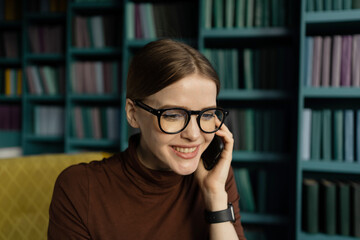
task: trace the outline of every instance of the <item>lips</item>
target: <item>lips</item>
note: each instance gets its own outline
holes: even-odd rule
[[[194,158],[197,154],[199,150],[199,146],[191,147],[176,146],[172,146],[172,149],[176,155],[180,157],[185,159],[189,159]]]

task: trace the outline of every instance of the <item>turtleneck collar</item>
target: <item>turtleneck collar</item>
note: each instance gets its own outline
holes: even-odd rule
[[[145,193],[156,193],[167,192],[176,187],[180,183],[184,176],[179,175],[172,171],[168,171],[154,170],[147,168],[141,163],[138,157],[136,150],[140,142],[140,134],[137,134],[130,137],[129,142],[129,146],[126,152],[125,159],[125,165],[130,179],[139,189]]]

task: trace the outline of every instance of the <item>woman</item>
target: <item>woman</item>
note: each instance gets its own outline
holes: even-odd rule
[[[48,239],[207,239],[245,239],[240,221],[239,207],[238,202],[239,198],[231,166],[233,143],[233,136],[223,122],[227,112],[216,108],[216,100],[220,87],[218,76],[206,58],[194,49],[182,43],[166,39],[149,43],[135,55],[130,65],[127,81],[126,112],[128,122],[132,127],[140,129],[140,134],[130,137],[128,149],[107,159],[73,166],[63,171],[57,179],[51,204]],[[201,156],[216,134],[221,138],[225,146],[218,162],[211,170],[205,169]]]

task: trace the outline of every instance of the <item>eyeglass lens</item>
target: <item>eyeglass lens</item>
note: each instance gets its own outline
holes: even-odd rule
[[[186,111],[178,109],[171,109],[173,110],[168,110],[163,113],[160,118],[160,125],[164,132],[173,133],[180,131],[184,128],[187,123],[189,119],[188,113]],[[200,120],[200,128],[205,132],[212,132],[217,130],[216,123],[215,121],[216,117],[222,122],[224,117],[224,113],[220,110],[216,109],[210,109],[207,111],[201,113]]]

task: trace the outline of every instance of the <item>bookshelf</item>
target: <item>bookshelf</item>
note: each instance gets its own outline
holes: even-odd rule
[[[355,79],[352,74],[349,86],[346,82],[345,68],[341,65],[340,72],[328,71],[327,64],[333,69],[335,68],[333,61],[338,58],[334,53],[336,49],[336,35],[342,41],[341,51],[343,55],[346,48],[345,36],[354,36],[359,33],[355,26],[360,22],[359,9],[315,10],[309,10],[309,0],[301,2],[299,83],[298,108],[298,128],[297,167],[296,176],[297,180],[296,193],[296,239],[323,240],[338,239],[342,240],[359,239],[355,234],[354,223],[358,220],[348,215],[343,216],[337,215],[338,226],[331,233],[322,225],[331,224],[333,217],[328,215],[329,211],[339,215],[344,210],[339,202],[344,201],[350,206],[350,212],[355,212],[355,206],[352,202],[351,195],[343,200],[339,183],[341,182],[349,186],[350,192],[353,191],[349,182],[358,181],[360,172],[359,158],[355,155],[360,149],[355,145],[359,140],[356,130],[357,124],[357,118],[356,113],[359,108],[359,87],[355,86]],[[303,186],[305,179],[313,179],[319,183],[319,190],[316,194],[320,199],[311,202],[318,202],[319,214],[314,213],[312,218],[319,218],[315,223],[311,223],[312,230],[308,229],[308,219],[303,213],[309,211],[308,199],[312,199],[308,187]],[[324,178],[335,184],[336,192],[332,195],[323,195],[326,188],[320,183]],[[315,59],[315,53],[320,45],[315,46],[315,40],[319,35],[322,42],[322,51]],[[309,126],[320,135],[319,140],[307,134]],[[321,121],[314,120],[318,111],[321,115]],[[313,55],[309,55],[311,47],[311,37],[313,41]],[[341,63],[346,60],[348,56],[340,55]],[[320,154],[313,150],[317,145],[321,149]],[[314,80],[320,76],[320,84],[314,84]],[[330,56],[326,51],[331,41]],[[313,64],[309,71],[309,59]],[[308,84],[307,79],[311,79],[312,83]],[[324,213],[322,209],[326,209],[328,213]],[[317,121],[321,124],[315,127]],[[341,123],[336,116],[340,116]],[[327,63],[329,57],[332,61]],[[340,80],[338,85],[335,80]],[[326,150],[331,146],[331,151]],[[309,142],[305,143],[307,138]],[[330,205],[334,204],[335,208]]]
[[[304,85],[307,75],[307,40],[311,37],[360,34],[357,28],[360,22],[360,9],[317,10],[315,4],[313,10],[308,11],[307,3],[328,1],[293,1],[279,0],[277,7],[272,6],[278,1],[260,1],[254,0],[234,1],[204,0],[192,1],[138,0],[106,1],[59,1],[66,4],[53,11],[46,6],[33,6],[29,1],[21,0],[19,13],[14,13],[11,20],[0,19],[0,35],[5,32],[17,32],[18,57],[4,57],[0,49],[0,84],[4,82],[4,69],[22,69],[22,95],[7,95],[0,86],[0,105],[21,107],[21,128],[8,130],[0,129],[0,147],[22,146],[25,155],[58,152],[69,153],[88,150],[119,151],[127,148],[130,131],[126,119],[124,108],[127,71],[131,57],[139,48],[160,37],[168,37],[180,40],[195,47],[205,54],[217,51],[231,50],[238,55],[238,80],[234,86],[222,89],[218,97],[218,105],[236,111],[247,111],[248,117],[254,121],[253,130],[254,146],[268,143],[259,141],[259,133],[270,134],[263,129],[277,130],[272,142],[287,129],[282,138],[287,147],[279,151],[268,151],[240,148],[233,152],[233,166],[235,170],[247,169],[253,182],[255,204],[261,204],[258,197],[266,191],[261,186],[271,186],[276,194],[265,193],[266,198],[276,206],[270,211],[242,211],[242,219],[245,229],[259,229],[269,239],[354,240],[359,238],[347,236],[325,234],[320,231],[316,234],[310,234],[303,230],[302,222],[303,200],[303,180],[307,178],[319,179],[359,181],[360,168],[359,159],[355,158],[354,163],[336,162],[331,158],[311,158],[305,161],[303,155],[304,109],[316,111],[329,109],[332,115],[335,111],[353,110],[354,117],[360,108],[360,88],[352,86],[327,87]],[[30,90],[27,70],[30,66],[60,77],[59,68],[63,69],[62,87],[49,94],[33,94]],[[48,107],[60,107],[64,109],[63,134],[51,135],[35,134],[35,127],[40,118],[34,113],[44,111]],[[34,51],[28,28],[39,27],[60,28],[60,44],[56,51]],[[110,136],[106,129],[101,129],[102,135],[83,136],[76,130],[75,111],[83,117],[94,115],[96,120],[116,122],[115,136]],[[85,68],[112,69],[112,78],[105,83],[116,91],[98,91],[98,85],[94,88],[73,79],[81,79],[88,83],[89,76],[82,75]],[[154,32],[142,32],[135,28],[135,6],[148,10],[155,8]],[[245,60],[244,52],[253,56],[253,78],[262,79],[270,78],[271,85],[248,87],[244,81],[245,66],[241,65]],[[98,27],[100,21],[109,21],[112,34],[104,27],[103,40],[92,37],[88,26]],[[262,123],[257,112],[274,112],[286,116],[286,126],[276,123],[276,118],[270,118]],[[234,3],[234,12],[243,11],[242,18],[235,14],[233,24],[229,23],[226,5]],[[218,22],[219,13],[208,6],[211,1],[214,5],[223,3],[223,21]],[[164,15],[174,25],[161,25],[155,18]],[[237,2],[253,2],[254,6],[246,5],[246,9],[239,10]],[[79,27],[86,30],[79,35],[75,28]],[[260,184],[264,179],[271,180],[272,184]],[[284,71],[284,76],[273,74]],[[267,60],[274,54],[274,61]],[[185,8],[186,16],[180,14]],[[270,64],[274,71],[265,66]],[[106,113],[113,117],[106,118]]]

